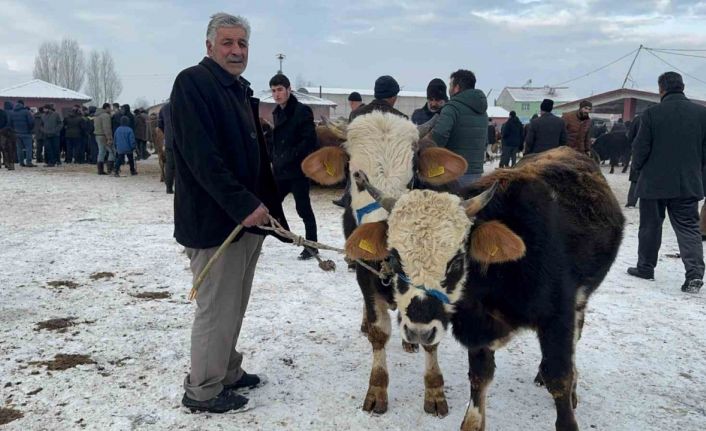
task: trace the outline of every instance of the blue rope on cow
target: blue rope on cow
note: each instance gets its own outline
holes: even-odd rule
[[[375,201],[359,209],[356,209],[356,215],[358,223],[360,225],[364,216],[369,214],[378,209],[382,208],[380,204],[376,201]]]
[[[411,281],[407,276],[402,273],[398,273],[399,278],[403,281],[415,287],[420,290],[423,290],[428,296],[433,297],[445,304],[450,304],[449,297],[443,292],[436,289],[431,289],[426,287],[422,285],[413,285]]]

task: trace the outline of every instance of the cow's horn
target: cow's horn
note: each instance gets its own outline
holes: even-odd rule
[[[425,136],[432,130],[439,118],[439,114],[434,114],[431,119],[426,122],[422,124],[417,126],[417,129],[419,134],[419,138],[423,138]]]
[[[489,203],[497,189],[499,184],[496,180],[493,185],[482,193],[470,199],[465,200],[460,203],[465,209],[465,211],[468,217],[473,217]]]
[[[367,175],[361,170],[354,172],[353,177],[357,185],[364,188],[386,211],[390,212],[396,203],[396,199],[384,195],[384,193],[372,185],[369,181]]]

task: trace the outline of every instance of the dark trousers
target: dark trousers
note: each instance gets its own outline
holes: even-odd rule
[[[146,146],[147,142],[143,140],[139,139],[136,139],[137,149],[137,158],[143,160],[148,158],[148,154]]]
[[[45,141],[45,155],[46,163],[55,165],[59,162],[60,152],[59,146],[60,136],[53,136],[51,137],[46,137],[44,141]]]
[[[117,154],[117,156],[115,162],[115,172],[118,173],[121,165],[124,164],[124,160],[125,156],[127,156],[128,162],[130,169],[131,174],[136,172],[135,165],[134,157],[132,152],[128,153],[122,154]]]
[[[87,161],[92,164],[95,164],[97,161],[98,152],[98,148],[95,136],[91,134],[87,139],[87,147],[86,151],[87,157]]]
[[[499,167],[503,167],[514,166],[516,162],[516,157],[518,148],[513,146],[503,145],[502,148],[501,158],[500,162]]]
[[[633,207],[637,205],[638,199],[636,189],[636,182],[631,181],[630,186],[627,197],[627,201],[626,205],[629,206],[633,206]]]
[[[687,280],[704,278],[704,265],[702,241],[699,224],[698,200],[694,198],[676,198],[674,199],[640,199],[640,215],[638,255],[638,269],[649,274],[653,273],[657,263],[662,236],[662,227],[666,210],[669,215],[670,221],[676,235],[682,261],[685,267]]]
[[[166,160],[165,167],[165,184],[168,189],[172,189],[174,184],[175,167],[174,154],[173,150],[169,148],[165,148],[165,156]]]
[[[39,162],[43,162],[46,158],[45,143],[46,142],[45,138],[40,138],[35,136],[36,144],[36,160],[39,164]]]
[[[303,220],[305,227],[305,239],[312,241],[318,241],[317,236],[317,229],[315,217],[311,204],[309,195],[310,185],[308,178],[286,179],[288,180],[277,179],[276,181],[281,203],[289,193],[292,193],[295,201],[295,205],[297,213]]]
[[[75,163],[83,163],[85,159],[84,160],[85,150],[85,143],[83,138],[72,138],[66,137],[66,154],[65,161],[68,163],[74,162]]]

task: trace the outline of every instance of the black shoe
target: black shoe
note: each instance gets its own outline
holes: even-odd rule
[[[306,247],[300,254],[298,257],[298,260],[308,260],[314,257],[314,255],[318,255],[318,251],[319,250]]]
[[[706,241],[706,235],[701,235],[702,239],[702,241]]]
[[[626,203],[625,208],[634,208],[637,206],[632,204],[631,204],[627,204]]]
[[[136,171],[132,171],[129,173],[133,176],[138,175],[138,172]]]
[[[23,166],[27,167],[37,167],[37,165],[30,163]]]
[[[345,208],[346,206],[344,201],[342,197],[341,199],[333,200],[332,201],[333,204],[342,208]]]
[[[703,285],[703,281],[700,279],[693,279],[689,280],[686,280],[682,286],[681,289],[682,292],[695,294],[698,293]]]
[[[630,267],[627,269],[627,273],[632,276],[644,279],[650,280],[654,280],[654,274],[645,273],[645,272],[639,270],[638,268],[634,267]]]
[[[245,388],[252,389],[259,387],[265,384],[265,379],[255,374],[249,374],[245,372],[238,381],[229,385],[224,385],[224,390],[234,390],[241,389]]]
[[[167,188],[166,190],[166,194],[174,194],[173,188],[169,187],[171,188]]]
[[[205,401],[197,401],[190,398],[185,394],[182,399],[182,404],[193,412],[198,411],[205,411],[213,413],[224,413],[230,411],[238,412],[247,410],[249,400],[245,397],[235,393],[230,390],[224,388],[217,396]]]

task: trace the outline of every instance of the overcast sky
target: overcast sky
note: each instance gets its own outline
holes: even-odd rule
[[[592,71],[643,45],[656,48],[704,49],[690,54],[706,56],[706,1],[645,0],[641,1],[592,0],[576,1],[497,0],[487,1],[417,0],[203,1],[82,1],[78,0],[20,1],[0,0],[0,89],[31,79],[35,53],[42,42],[67,36],[76,39],[85,51],[110,49],[125,87],[119,102],[133,104],[139,96],[156,103],[168,97],[174,77],[181,70],[200,61],[205,54],[205,29],[210,15],[220,11],[247,16],[252,27],[249,65],[244,75],[257,91],[266,89],[269,78],[277,71],[276,53],[287,55],[283,69],[293,83],[304,81],[328,87],[371,88],[377,75],[391,74],[405,90],[424,90],[429,80],[438,76],[446,81],[450,72],[462,67],[476,72],[479,87],[495,98],[504,86],[520,86],[530,79],[534,85],[556,84]],[[631,60],[632,55],[600,72],[567,84],[579,97],[620,87]],[[672,68],[645,51],[641,53],[627,86],[655,91],[657,75]],[[659,54],[666,61],[706,83],[706,58]],[[688,96],[706,99],[706,84],[684,75]]]

